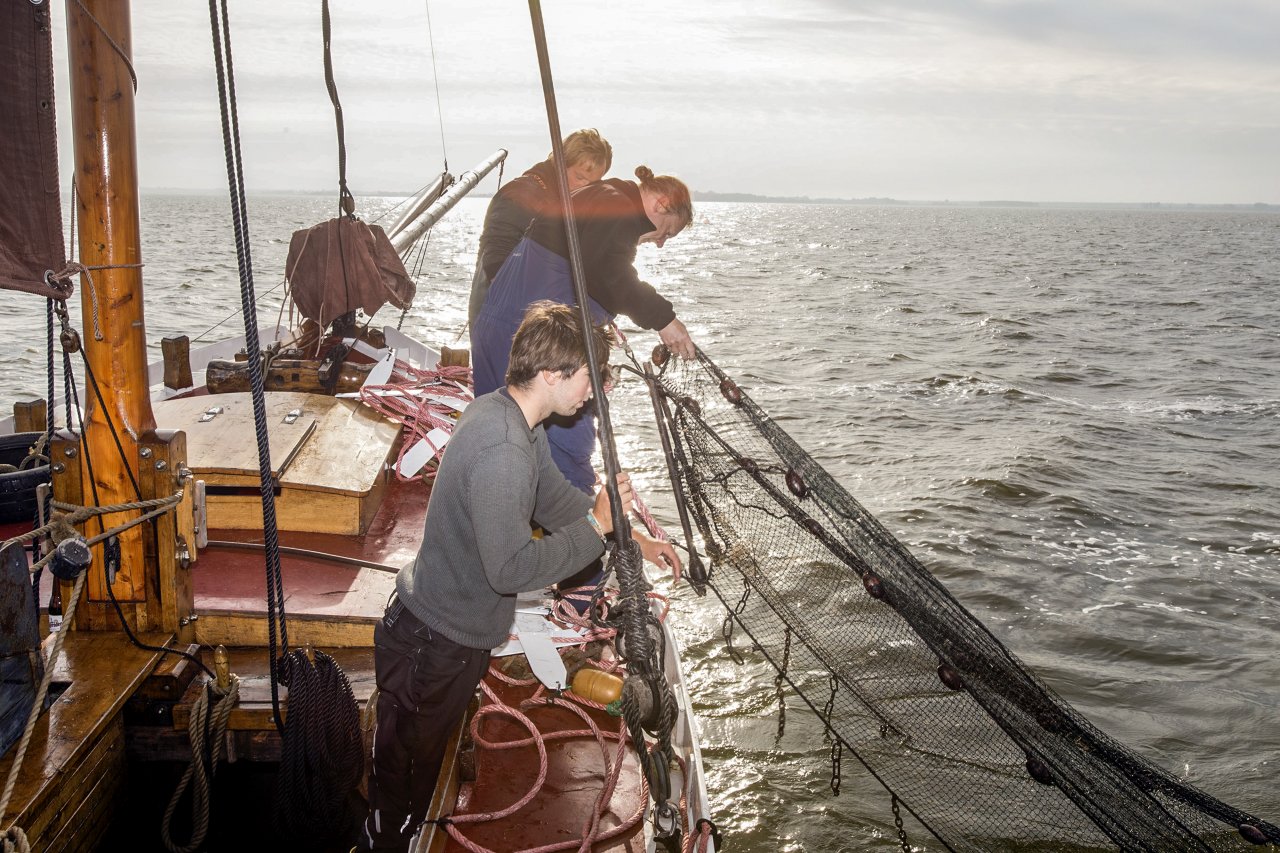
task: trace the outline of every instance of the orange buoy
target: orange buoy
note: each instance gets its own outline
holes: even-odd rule
[[[608,705],[620,699],[622,691],[623,682],[620,678],[612,674],[595,669],[584,667],[573,676],[571,689],[574,693],[583,698],[604,705]]]

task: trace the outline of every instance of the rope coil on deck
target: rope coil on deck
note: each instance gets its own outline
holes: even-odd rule
[[[192,853],[203,845],[208,830],[210,810],[210,786],[222,755],[230,714],[238,703],[240,678],[232,674],[226,691],[220,690],[215,681],[211,679],[192,706],[188,729],[191,745],[192,758],[169,803],[162,821],[161,831],[164,844],[171,853]],[[174,843],[171,832],[171,821],[186,790],[194,780],[195,786],[192,792],[192,834],[186,845]]]

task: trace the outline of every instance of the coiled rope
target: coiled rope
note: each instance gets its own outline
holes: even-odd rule
[[[240,678],[232,673],[227,690],[219,689],[215,679],[206,681],[205,688],[192,706],[188,729],[191,746],[192,758],[170,801],[163,817],[161,829],[163,843],[171,853],[192,853],[202,846],[208,830],[210,811],[210,786],[222,755],[229,717],[238,702]],[[192,833],[186,845],[177,844],[172,838],[171,821],[186,790],[194,780],[195,787],[192,791]]]
[[[632,831],[643,818],[650,793],[646,764],[666,762],[670,744],[657,743],[649,745],[639,724],[634,729],[627,720],[625,687],[621,707],[607,706],[570,692],[551,694],[536,678],[520,679],[505,674],[497,665],[490,665],[489,677],[513,687],[535,687],[534,693],[519,703],[518,709],[504,702],[488,683],[480,683],[487,701],[472,719],[469,731],[477,749],[504,750],[533,746],[539,753],[539,772],[524,795],[507,808],[498,811],[442,817],[437,822],[457,844],[474,853],[495,853],[465,836],[461,827],[506,818],[531,802],[545,785],[548,769],[546,742],[593,737],[602,751],[604,784],[576,839],[525,849],[519,853],[549,853],[576,848],[581,853],[587,853],[596,845]],[[629,748],[636,749],[641,761],[641,797],[636,812],[608,831],[601,831],[600,821],[608,810]],[[689,832],[688,793],[692,780],[683,761],[677,760],[685,782],[677,807],[680,825],[685,829],[680,848],[686,853],[705,849],[711,834],[709,826],[700,826]],[[550,707],[564,708],[583,720],[585,728],[543,733],[533,720],[534,713]],[[500,716],[512,718],[529,732],[529,737],[494,742],[483,736],[483,720]],[[591,636],[609,643],[616,632],[611,629],[592,629],[592,621],[561,600],[553,611],[556,620],[591,632]],[[583,708],[591,708],[622,717],[617,732],[603,731]],[[626,675],[624,662],[615,653],[610,660],[592,660],[591,667]],[[660,710],[659,725],[671,730],[678,710],[672,697]],[[645,599],[662,603],[663,608],[654,620],[664,620],[669,604],[664,596],[650,591]],[[608,604],[617,594],[612,591],[598,600],[602,618],[608,619]],[[617,750],[612,755],[607,742],[617,741]],[[639,719],[639,710],[634,708],[631,715]]]
[[[364,770],[364,754],[358,706],[348,679],[333,657],[315,650],[314,659],[301,649],[288,653],[281,661],[281,680],[288,688],[288,715],[284,726],[280,771],[277,778],[276,808],[279,813],[282,834],[289,839],[318,842],[343,832],[347,815],[343,808],[344,799],[358,785]]]
[[[408,476],[401,473],[401,464],[405,456],[422,440],[432,447],[434,459],[443,452],[443,441],[438,448],[428,437],[435,428],[451,433],[456,423],[456,409],[439,400],[450,399],[464,405],[474,399],[469,390],[470,370],[465,367],[441,367],[436,370],[418,369],[401,360],[397,360],[393,372],[396,381],[381,385],[363,387],[359,393],[359,401],[389,420],[401,423],[403,436],[394,469],[397,479],[401,481],[415,481],[430,476],[423,472]]]

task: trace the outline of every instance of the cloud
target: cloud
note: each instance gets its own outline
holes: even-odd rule
[[[614,142],[619,175],[641,162],[686,178],[696,188],[784,195],[950,197],[1121,200],[1277,201],[1280,167],[1265,148],[1280,148],[1280,74],[1269,39],[1280,30],[1280,4],[1250,0],[1163,2],[1152,0],[930,0],[803,0],[774,4],[728,2],[617,4],[563,0],[544,9],[562,128],[597,126]],[[550,141],[529,22],[522,8],[494,0],[431,4],[430,31],[422,0],[387,0],[376,7],[332,2],[334,67],[347,127],[348,167],[354,182],[368,190],[417,186],[446,156],[456,173],[502,146],[510,149],[512,170],[545,157]],[[319,10],[311,0],[232,1],[231,13],[245,162],[254,188],[327,187],[336,168],[333,116],[323,79]],[[222,160],[206,11],[197,5],[139,0],[134,15],[142,179],[147,186],[218,186]],[[1134,162],[1150,163],[1152,176],[1133,170]]]

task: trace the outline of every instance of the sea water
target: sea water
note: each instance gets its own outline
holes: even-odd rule
[[[709,203],[698,205],[696,225],[661,249],[641,248],[640,273],[672,301],[697,343],[868,509],[878,516],[1001,641],[1094,723],[1154,762],[1237,807],[1280,821],[1280,258],[1280,214],[1253,212],[930,206],[839,206]],[[787,695],[787,727],[779,738],[773,672],[757,654],[736,665],[725,649],[717,603],[659,581],[669,595],[700,728],[714,815],[734,849],[746,851],[898,850],[889,797],[849,756],[842,762],[842,795],[832,797],[830,749],[801,699]],[[242,333],[238,274],[225,198],[150,195],[143,210],[147,332],[155,358],[160,337],[184,333],[203,343]],[[407,262],[420,287],[402,329],[437,345],[465,346],[466,300],[485,200],[465,200]],[[335,215],[335,200],[316,196],[256,196],[249,199],[254,278],[263,325],[280,319],[284,257],[292,231]],[[648,398],[634,377],[614,392],[619,455],[664,526],[678,532]],[[0,406],[45,393],[45,302],[22,294],[2,294],[0,330],[7,342]],[[391,221],[397,199],[366,199],[359,210],[367,220]],[[637,353],[648,353],[656,337],[622,323]],[[917,829],[909,842],[938,849]]]

